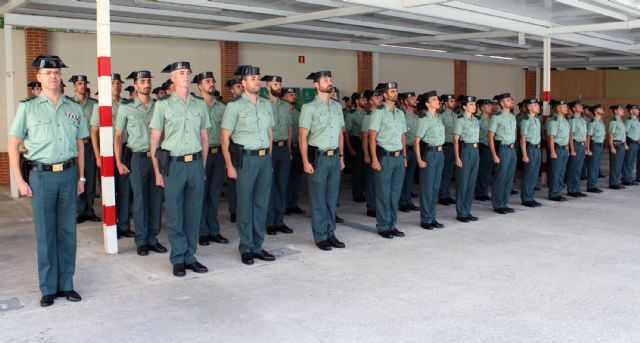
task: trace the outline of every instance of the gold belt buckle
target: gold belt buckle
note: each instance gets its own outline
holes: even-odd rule
[[[438,152],[441,152],[443,150],[442,146],[438,146],[437,149]]]
[[[192,162],[193,160],[193,156],[192,154],[190,155],[185,155],[184,158],[184,162]]]
[[[60,172],[64,170],[64,164],[62,163],[58,163],[60,164],[56,164],[52,165],[52,171],[55,172]]]
[[[399,157],[401,152],[402,151],[398,151],[394,152],[394,157]]]
[[[151,156],[151,151],[147,151],[146,153],[146,157],[150,158]]]
[[[334,150],[332,149],[333,150],[328,150],[326,155],[330,157],[334,155]]]
[[[478,143],[473,143],[473,147],[476,148],[478,147]]]
[[[285,145],[285,141],[279,141],[278,143],[277,141],[277,146],[280,147],[284,147]]]
[[[266,155],[266,149],[262,149],[258,151],[258,156],[260,156],[261,157]]]
[[[219,152],[219,148],[217,147],[212,147],[210,150],[211,153],[213,154],[217,154]]]
[[[513,143],[509,145],[510,148],[514,148],[514,144]]]

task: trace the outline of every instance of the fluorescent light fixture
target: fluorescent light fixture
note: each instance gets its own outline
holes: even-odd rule
[[[508,57],[498,56],[490,55],[488,56],[479,54],[475,54],[474,56],[479,57],[486,57],[495,59],[510,60],[514,60],[514,58]]]
[[[379,44],[379,46],[391,47],[396,48],[409,49],[413,50],[426,51],[442,53],[446,53],[448,51],[444,50],[434,49],[429,49],[413,47],[402,46],[383,44]]]
[[[640,1],[636,0],[609,0],[610,2],[628,7],[636,10],[640,10]]]

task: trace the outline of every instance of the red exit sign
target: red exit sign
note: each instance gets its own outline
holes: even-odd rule
[[[298,63],[300,64],[304,64],[305,62],[305,56],[301,55],[299,56],[298,57]]]

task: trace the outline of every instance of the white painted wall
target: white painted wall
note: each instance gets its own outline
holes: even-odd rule
[[[26,67],[25,61],[26,57],[25,38],[24,31],[13,29],[12,39],[14,47],[13,52],[14,76],[14,83],[13,81],[15,99],[14,100],[14,109],[17,109],[20,100],[27,97],[27,92]],[[7,121],[6,92],[5,58],[4,43],[4,29],[0,29],[0,151],[7,151],[7,138],[8,134]]]
[[[525,74],[522,67],[478,62],[467,62],[467,85],[468,95],[472,95],[481,98],[486,98],[491,99],[497,94],[510,92],[516,103],[523,99],[525,94]]]
[[[454,89],[454,72],[453,60],[447,60],[419,57],[390,54],[380,54],[379,63],[379,74],[378,78],[379,82],[389,82],[394,81],[398,82],[399,92],[410,91],[414,91],[418,94],[435,89],[439,94],[446,93],[452,93]]]

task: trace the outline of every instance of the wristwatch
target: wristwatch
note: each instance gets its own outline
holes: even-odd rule
[[[83,182],[86,182],[86,178],[82,177],[79,179],[79,180]]]

